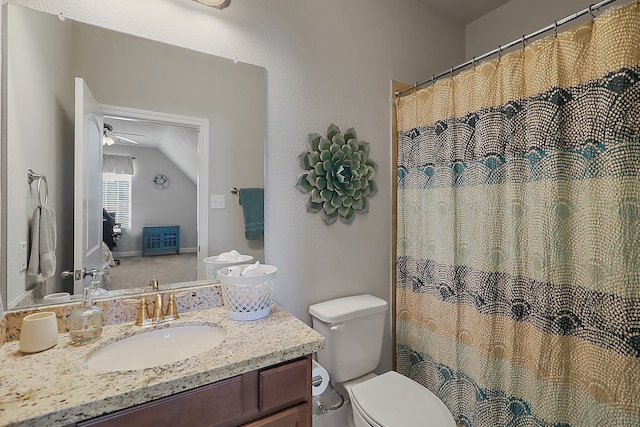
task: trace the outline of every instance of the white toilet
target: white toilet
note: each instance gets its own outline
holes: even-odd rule
[[[444,403],[430,391],[416,382],[392,370],[377,377],[373,372],[380,360],[387,304],[384,300],[366,294],[341,298],[311,305],[308,312],[312,315],[313,327],[326,338],[325,348],[317,353],[318,361],[329,373],[332,383],[337,389],[347,393],[351,402],[355,427],[456,427],[455,421]]]

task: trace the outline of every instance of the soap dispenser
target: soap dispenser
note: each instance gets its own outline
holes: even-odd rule
[[[94,340],[101,336],[103,325],[103,311],[98,307],[93,305],[91,290],[88,286],[83,289],[83,298],[81,307],[72,310],[69,319],[69,328],[71,341],[76,344],[83,344]]]

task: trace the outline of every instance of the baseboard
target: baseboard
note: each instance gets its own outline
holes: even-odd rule
[[[144,255],[142,251],[133,251],[117,252],[113,251],[112,254],[114,258],[140,257]],[[192,248],[181,248],[180,251],[181,254],[192,253],[196,253],[198,248],[194,247]]]
[[[141,257],[143,252],[141,251],[130,251],[126,252],[112,252],[114,259],[117,258],[136,257]]]

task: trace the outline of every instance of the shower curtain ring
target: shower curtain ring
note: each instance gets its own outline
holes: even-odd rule
[[[434,85],[435,81],[435,76],[436,75],[432,74],[431,79],[431,84]]]
[[[558,25],[557,21],[554,21],[554,35],[557,39],[558,35]]]
[[[502,56],[502,47],[500,44],[498,47],[498,53],[500,59]]]
[[[475,61],[475,57],[472,57],[472,66],[475,71],[476,66]]]
[[[524,51],[526,47],[526,37],[523,33],[521,41],[522,43],[522,47]]]
[[[593,4],[591,4],[590,6],[589,4],[588,12],[590,15],[593,21],[596,18],[592,10],[593,6]]]

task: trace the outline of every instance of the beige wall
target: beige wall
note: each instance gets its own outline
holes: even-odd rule
[[[71,282],[59,280],[59,272],[73,268],[73,119],[73,77],[82,76],[99,103],[209,119],[209,185],[211,194],[225,194],[228,201],[227,209],[211,210],[209,217],[209,253],[200,254],[201,258],[234,249],[264,260],[262,240],[248,241],[244,238],[244,222],[237,198],[228,192],[231,187],[262,187],[264,182],[265,73],[263,68],[247,64],[237,64],[229,60],[114,32],[60,20],[55,16],[10,5],[8,79],[7,152],[7,250],[7,306],[11,307],[24,291],[33,286],[35,279],[19,271],[19,243],[29,240],[28,222],[35,206],[33,196],[25,182],[27,168],[47,174],[49,185],[49,200],[57,215],[57,274],[47,280],[46,293],[71,290]],[[177,199],[170,207],[190,210],[195,222],[196,204]]]
[[[233,0],[230,7],[222,11],[204,6],[190,0],[116,0],[104,1],[68,0],[11,0],[16,3],[86,22],[265,67],[267,71],[266,122],[266,212],[266,261],[278,267],[275,301],[307,323],[311,321],[307,311],[309,304],[346,295],[369,293],[389,300],[391,291],[391,245],[395,244],[391,232],[391,80],[416,82],[462,61],[464,53],[464,28],[459,24],[429,10],[423,3],[413,0],[295,0]],[[357,216],[351,226],[337,222],[327,227],[318,214],[307,213],[304,203],[305,196],[295,189],[296,177],[302,172],[296,156],[305,148],[308,132],[324,133],[332,122],[344,130],[354,126],[360,138],[371,143],[371,157],[380,165],[377,177],[379,192],[371,199],[369,213]],[[390,321],[384,348],[382,369],[391,367]],[[254,96],[250,88],[232,87],[240,97]],[[210,84],[216,84],[216,77],[211,75]]]
[[[7,89],[7,103],[14,106],[7,114],[7,138],[15,142],[7,147],[6,176],[8,203],[12,208],[6,210],[7,226],[7,253],[6,279],[8,284],[7,307],[21,297],[25,289],[32,289],[37,278],[26,275],[26,271],[20,271],[20,256],[19,243],[29,241],[29,223],[37,203],[37,183],[27,184],[27,169],[47,175],[49,204],[57,212],[58,243],[56,253],[58,271],[73,265],[73,252],[67,249],[72,246],[70,234],[62,230],[73,231],[73,191],[65,183],[73,180],[73,133],[72,120],[69,115],[73,106],[73,80],[67,80],[72,63],[71,52],[54,48],[60,45],[68,45],[71,38],[70,31],[52,31],[50,19],[42,19],[36,24],[26,18],[22,8],[15,8],[15,18],[7,28],[10,42],[8,50],[17,54],[7,58],[7,73],[11,83]],[[47,280],[47,293],[63,290],[63,282],[55,275]],[[44,196],[44,186],[40,192]]]
[[[83,77],[99,103],[138,109],[209,119],[209,193],[226,195],[226,209],[209,210],[209,254],[202,254],[201,258],[235,249],[241,253],[249,254],[260,260],[264,260],[262,240],[248,241],[244,238],[244,223],[237,197],[230,194],[230,187],[262,187],[264,183],[265,85],[265,72],[263,68],[247,64],[235,64],[230,60],[162,44],[112,31],[105,31],[83,25],[75,38],[79,58],[76,72]]]

